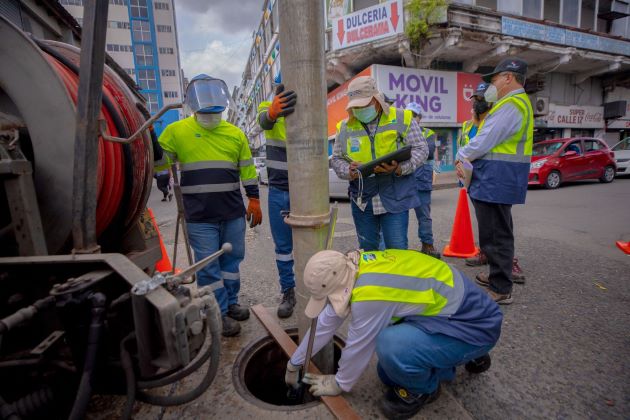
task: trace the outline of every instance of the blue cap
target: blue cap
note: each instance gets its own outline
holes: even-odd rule
[[[475,96],[478,96],[483,97],[485,92],[487,89],[490,83],[480,82],[473,94],[468,98],[471,99]]]
[[[206,114],[222,113],[226,108],[227,107],[219,106],[211,106],[213,107],[208,107],[201,109],[198,110],[197,113]]]
[[[483,81],[490,83],[494,75],[504,72],[510,72],[523,75],[524,76],[526,75],[528,66],[525,61],[515,57],[508,57],[501,61],[495,68],[491,73],[486,74],[482,76]]]

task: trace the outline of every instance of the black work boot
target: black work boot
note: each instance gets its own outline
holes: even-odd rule
[[[241,327],[239,323],[233,319],[227,316],[222,316],[222,335],[226,337],[231,337],[239,335],[240,331],[241,331]]]
[[[248,309],[242,307],[238,304],[233,304],[228,306],[227,316],[237,321],[243,321],[248,319],[250,314]]]
[[[283,318],[287,318],[291,316],[293,312],[294,307],[296,303],[295,294],[294,288],[291,288],[284,292],[281,303],[278,307],[277,312],[278,317]]]
[[[412,417],[419,412],[421,408],[437,399],[440,393],[440,387],[438,384],[438,388],[432,393],[424,394],[414,394],[404,388],[398,387],[394,387],[389,389],[385,397],[382,398],[379,405],[382,412],[387,419],[407,419]]]
[[[486,371],[490,368],[491,364],[491,359],[488,353],[476,359],[470,361],[465,364],[465,369],[469,372],[474,374],[478,374]]]

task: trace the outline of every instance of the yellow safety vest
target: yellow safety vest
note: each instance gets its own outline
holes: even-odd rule
[[[463,280],[460,274],[449,267],[446,263],[428,256],[417,251],[389,249],[384,251],[361,252],[356,282],[352,292],[351,302],[372,301],[387,301],[425,305],[424,310],[418,315],[431,316],[448,316],[453,314],[459,309],[465,293]]]
[[[364,163],[371,161],[394,151],[400,147],[400,143],[404,143],[404,139],[407,135],[413,116],[411,111],[390,107],[388,114],[382,112],[379,122],[378,127],[372,141],[366,132],[362,124],[354,118],[349,121],[344,119],[337,124],[337,141],[346,142],[346,152],[352,160]]]
[[[474,122],[471,120],[469,120],[462,123],[462,130],[459,141],[458,147],[461,148],[469,144],[470,140],[470,132],[474,126]]]
[[[481,159],[520,163],[529,163],[531,159],[533,144],[533,135],[534,123],[533,110],[528,96],[523,92],[518,94],[510,95],[503,98],[492,107],[487,116],[479,125],[478,132],[482,132],[483,128],[488,117],[496,112],[504,106],[508,104],[514,105],[521,115],[521,126],[517,132],[507,139],[493,148],[490,152],[483,156]]]
[[[269,185],[277,187],[284,190],[288,189],[288,168],[286,147],[286,130],[284,117],[279,117],[275,122],[271,130],[264,130],[264,134],[266,141],[266,163]],[[257,117],[260,125],[262,116],[266,114],[272,103],[268,101],[264,101],[259,105]]]

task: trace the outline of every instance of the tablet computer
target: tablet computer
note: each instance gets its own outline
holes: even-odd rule
[[[368,177],[374,173],[375,167],[383,163],[389,163],[394,160],[399,163],[411,159],[411,146],[407,145],[395,151],[367,163],[361,165],[357,167],[357,170],[361,172],[362,177]]]

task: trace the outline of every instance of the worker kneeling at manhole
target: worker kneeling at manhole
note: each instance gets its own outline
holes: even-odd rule
[[[316,333],[313,348],[314,355],[329,341],[348,315],[352,313],[346,345],[342,352],[336,375],[305,374],[302,382],[310,385],[310,392],[316,396],[330,396],[350,391],[368,364],[375,349],[378,357],[377,375],[389,388],[378,404],[387,418],[409,418],[440,395],[440,382],[454,379],[456,366],[464,364],[470,373],[481,373],[490,367],[489,351],[495,346],[501,332],[502,314],[498,306],[481,287],[477,286],[458,270],[439,260],[416,251],[391,249],[368,252],[352,251],[346,254],[330,250],[317,252],[305,266],[304,281],[311,295],[304,313],[311,318],[318,317]],[[288,386],[298,387],[300,369],[304,362],[308,340],[304,339],[287,364],[285,379]]]

